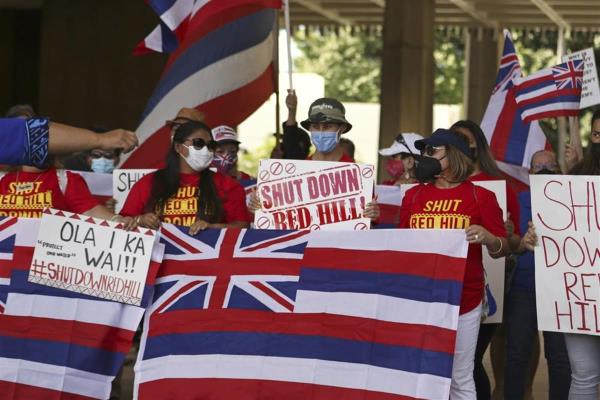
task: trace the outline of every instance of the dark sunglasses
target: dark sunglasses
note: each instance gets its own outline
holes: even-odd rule
[[[216,148],[217,143],[213,140],[209,140],[208,142],[201,138],[197,138],[193,139],[188,139],[183,143],[190,141],[191,141],[192,145],[196,150],[200,150],[204,147],[206,146],[210,151],[214,151]]]
[[[94,151],[90,153],[90,157],[94,159],[105,158],[109,159],[116,158],[118,155],[118,153],[114,152],[104,152]]]

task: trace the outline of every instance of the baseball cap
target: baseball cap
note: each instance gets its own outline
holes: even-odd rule
[[[175,124],[179,124],[191,121],[195,121],[204,122],[205,120],[205,114],[197,109],[184,107],[177,113],[176,117],[171,120],[166,120],[166,125],[170,127]]]
[[[460,135],[450,130],[446,129],[436,129],[430,137],[416,141],[414,144],[417,149],[421,151],[427,146],[444,146],[451,145],[459,150],[469,157],[470,157],[469,145],[465,139]]]
[[[418,154],[419,152],[415,146],[415,142],[418,140],[425,139],[421,135],[414,133],[400,133],[396,138],[390,147],[379,150],[379,154],[383,156],[391,156],[396,155],[402,153],[409,153]],[[401,142],[400,138],[404,138],[406,145]]]
[[[238,139],[236,131],[230,127],[225,125],[221,125],[212,129],[212,135],[214,140],[218,143],[234,142],[238,144],[241,142]]]
[[[345,131],[343,133],[348,132],[353,126],[345,119],[345,108],[342,103],[335,99],[329,98],[321,98],[314,101],[309,108],[309,114],[308,118],[300,123],[303,128],[310,131],[310,123],[324,123],[328,122],[339,123],[347,124]]]

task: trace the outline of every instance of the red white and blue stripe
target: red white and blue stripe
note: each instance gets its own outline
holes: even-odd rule
[[[290,400],[313,398],[374,399],[448,399],[467,245],[461,231],[432,231],[386,230],[363,232],[312,232],[225,230],[216,241],[213,232],[206,231],[193,238],[206,246],[192,245],[200,251],[187,250],[190,261],[181,260],[181,249],[172,248],[178,254],[167,255],[159,278],[154,302],[145,318],[142,343],[136,367],[135,392],[138,399],[176,398],[181,399],[285,398]],[[273,306],[278,300],[264,301],[264,296],[287,298],[292,308]],[[212,259],[198,256],[210,252],[209,247],[219,250]],[[256,283],[266,284],[256,290],[249,287]],[[166,228],[180,238],[182,231]]]
[[[531,157],[534,153],[547,147],[548,143],[538,121],[527,122],[523,121],[517,106],[513,89],[514,85],[514,80],[522,76],[520,65],[509,31],[504,30],[504,48],[495,85],[483,118],[481,123],[481,127],[485,134],[494,157],[503,171],[524,183],[528,183],[528,172]]]
[[[281,4],[281,0],[240,0],[195,2],[190,18],[186,22],[185,33],[169,59],[162,76],[143,113],[137,132],[141,145],[137,150],[125,157],[124,168],[145,168],[161,166],[170,142],[170,133],[164,122],[173,118],[182,107],[194,107],[204,112],[208,125],[223,124],[235,127],[258,108],[274,92],[274,39],[277,11]]]
[[[584,64],[583,60],[573,60],[548,68],[544,69],[524,78],[517,80],[514,89],[517,103],[523,120],[527,122],[546,118],[564,116],[579,116]]]
[[[100,299],[64,290],[31,283],[27,281],[28,271],[31,264],[39,220],[19,219],[15,225],[16,236],[12,260],[0,263],[0,275],[9,277],[5,311],[0,317],[0,393],[8,398],[45,399],[107,399],[110,393],[111,383],[122,365],[144,312],[144,308]],[[157,245],[154,249],[144,296],[152,298],[153,280],[162,257],[163,246]]]

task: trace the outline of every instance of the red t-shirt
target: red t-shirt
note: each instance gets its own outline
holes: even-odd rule
[[[43,208],[53,208],[76,213],[84,213],[98,205],[98,201],[92,195],[84,179],[78,174],[67,171],[64,175],[67,183],[63,193],[59,185],[58,172],[53,167],[41,173],[20,171],[7,173],[0,180],[0,216],[6,216],[32,218],[41,218]]]
[[[518,198],[511,184],[502,177],[497,177],[489,175],[484,172],[481,172],[473,176],[469,177],[469,180],[474,182],[477,181],[487,181],[502,180],[506,182],[506,186],[507,210],[509,214],[509,218],[513,223],[515,227],[515,233],[520,236],[520,208]]]
[[[506,236],[501,210],[493,193],[468,181],[466,181],[456,187],[448,189],[437,188],[434,184],[421,184],[410,189],[406,193],[401,204],[399,228],[425,229],[464,229],[473,224],[481,225],[494,235],[501,237]],[[471,311],[481,302],[484,288],[484,273],[482,259],[482,245],[476,244],[470,244],[468,250],[465,274],[460,309],[461,314]]]
[[[196,220],[198,208],[198,187],[200,179],[200,174],[190,174],[180,173],[180,187],[177,193],[167,201],[162,211],[161,221],[182,226],[191,226]],[[243,187],[235,179],[217,172],[212,175],[217,189],[217,193],[223,205],[223,215],[220,223],[226,223],[240,221],[249,222],[250,220],[245,201],[246,197]],[[121,215],[128,216],[136,216],[146,213],[145,208],[150,196],[155,172],[145,176],[136,183],[129,194],[121,211]]]
[[[351,158],[348,154],[344,152],[338,162],[345,162],[354,163],[355,161],[355,160]],[[308,157],[307,160],[311,160],[314,158],[312,158],[313,156],[312,155]]]

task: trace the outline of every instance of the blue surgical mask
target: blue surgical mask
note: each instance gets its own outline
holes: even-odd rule
[[[98,158],[95,158],[91,160],[91,168],[93,172],[100,173],[112,173],[114,169],[114,161],[111,159],[110,159],[102,157]]]
[[[312,141],[316,148],[318,152],[325,153],[329,153],[333,151],[336,147],[339,141],[339,136],[337,131],[311,131],[311,137]]]

